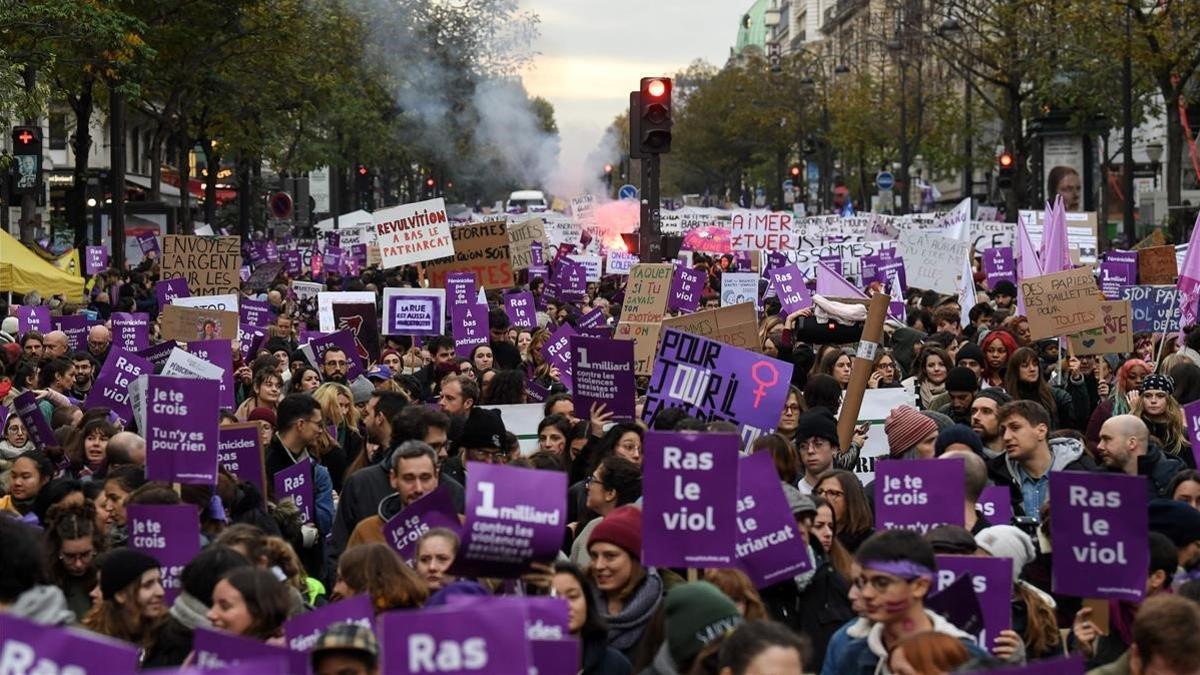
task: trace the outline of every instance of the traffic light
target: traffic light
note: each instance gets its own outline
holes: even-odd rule
[[[670,151],[672,122],[671,105],[672,81],[667,77],[642,78],[638,100],[638,133],[637,144],[641,154],[664,154]]]
[[[42,141],[40,128],[28,126],[19,126],[12,129],[14,164],[14,170],[13,189],[15,193],[27,193],[35,191],[39,185],[42,166]]]
[[[792,179],[796,179],[800,177],[802,172],[800,165],[791,165],[789,173]]]
[[[997,159],[998,168],[997,179],[997,187],[1005,190],[1012,189],[1016,171],[1016,163],[1013,155],[1010,151],[1006,150],[1001,153]]]
[[[368,166],[360,164],[355,167],[354,179],[355,181],[355,187],[358,198],[359,208],[370,211],[373,211],[373,177]]]

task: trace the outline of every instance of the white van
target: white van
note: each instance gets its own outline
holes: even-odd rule
[[[544,212],[548,210],[548,205],[544,193],[538,190],[520,190],[511,193],[506,203],[505,207],[506,213]]]

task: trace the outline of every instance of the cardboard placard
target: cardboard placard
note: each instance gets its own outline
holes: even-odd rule
[[[729,345],[756,352],[761,352],[761,342],[758,337],[758,325],[756,312],[753,303],[749,302],[665,319],[661,322],[664,327],[677,329],[696,335],[713,339]]]
[[[635,340],[635,374],[649,376],[653,371],[659,333],[669,297],[674,268],[672,263],[640,263],[632,268],[626,287],[620,322],[614,333],[614,338]]]
[[[453,227],[451,233],[455,253],[453,257],[447,257],[429,262],[426,267],[426,275],[431,287],[444,288],[446,274],[456,271],[474,273],[478,288],[506,288],[513,285],[513,270],[510,260],[509,243],[506,221],[496,220]]]
[[[1104,297],[1094,279],[1091,265],[1042,276],[1023,279],[1021,283],[1032,338],[1036,340],[1066,335],[1103,327],[1104,322],[1101,307]]]
[[[1138,251],[1138,283],[1142,285],[1170,285],[1176,282],[1178,275],[1177,262],[1174,246],[1167,245],[1144,248]]]
[[[1096,354],[1133,352],[1133,331],[1131,302],[1128,300],[1101,302],[1101,308],[1103,319],[1103,327],[1094,329],[1070,336],[1073,351],[1078,356]]]
[[[224,339],[233,340],[238,337],[239,321],[239,313],[212,309],[182,307],[174,305],[166,305],[160,315],[160,326],[163,339],[184,342],[201,340]]]
[[[526,269],[533,264],[533,257],[531,249],[532,242],[544,242],[546,238],[544,222],[541,218],[532,218],[522,222],[508,225],[508,234],[511,266],[514,271]]]
[[[909,286],[949,294],[957,293],[960,265],[948,261],[962,261],[970,246],[969,242],[948,238],[932,232],[919,232],[906,230],[900,233],[900,242]]]
[[[161,256],[161,279],[184,278],[193,296],[236,294],[240,292],[241,279],[239,275],[242,261],[240,236],[225,236],[207,237],[187,235],[163,235]]]

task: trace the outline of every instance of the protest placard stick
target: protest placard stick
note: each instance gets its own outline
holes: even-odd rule
[[[1156,369],[1160,361],[1162,349],[1166,339],[1167,333],[1167,325],[1164,325],[1164,330],[1157,349],[1153,366]],[[1178,293],[1172,293],[1171,302],[1167,315],[1169,317],[1173,315],[1177,299],[1180,294]],[[1169,321],[1166,323],[1169,325]]]
[[[873,369],[875,357],[882,339],[883,327],[890,301],[890,295],[878,293],[869,300],[868,312],[859,346],[852,365],[852,371],[838,422],[839,451],[845,451],[849,447],[864,397],[870,375]]]

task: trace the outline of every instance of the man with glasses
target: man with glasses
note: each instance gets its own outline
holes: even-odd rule
[[[507,432],[500,415],[497,411],[472,408],[463,426],[463,430],[456,443],[459,453],[445,461],[442,468],[443,474],[453,478],[461,484],[466,485],[467,462],[483,462],[493,464],[505,464],[512,458],[506,442]]]
[[[931,590],[937,570],[934,549],[918,534],[909,530],[898,529],[878,532],[866,540],[857,551],[855,558],[862,571],[852,580],[867,613],[846,629],[848,640],[831,642],[821,673],[874,673],[896,645],[911,635],[929,631],[946,634],[961,641],[971,655],[983,658],[988,654],[976,645],[973,637],[957,628],[943,617],[925,608],[925,600]]]
[[[798,421],[796,435],[796,449],[805,468],[804,476],[796,485],[802,494],[811,495],[817,483],[817,477],[833,467],[834,456],[838,443],[837,421],[829,411],[823,407],[817,407],[802,414]]]
[[[273,476],[277,473],[300,463],[309,463],[308,479],[313,487],[313,511],[315,522],[302,524],[303,549],[299,553],[309,575],[325,580],[323,543],[325,535],[332,529],[334,514],[332,480],[329,471],[310,456],[308,450],[325,430],[324,421],[319,403],[309,395],[293,394],[282,399],[276,408],[277,430],[266,453],[265,461],[268,477],[267,486],[270,500],[275,501]]]
[[[323,377],[326,382],[334,382],[342,384],[348,384],[347,377],[349,366],[348,354],[338,346],[331,346],[326,350],[322,356],[322,373]]]
[[[97,325],[90,328],[87,337],[87,342],[88,350],[100,365],[104,364],[111,348],[112,340],[112,335],[110,330],[103,325]]]

